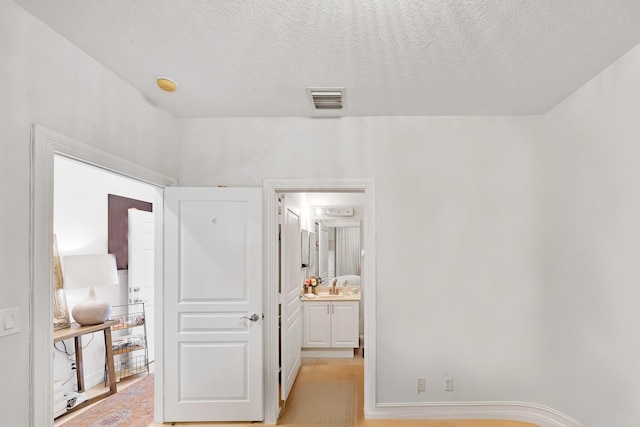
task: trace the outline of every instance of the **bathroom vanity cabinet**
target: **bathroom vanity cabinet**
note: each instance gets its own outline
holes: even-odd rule
[[[314,357],[353,357],[353,349],[359,347],[359,305],[358,301],[337,301],[326,300],[322,301],[303,301],[303,356]]]

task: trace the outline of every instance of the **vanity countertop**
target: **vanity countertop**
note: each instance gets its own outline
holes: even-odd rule
[[[334,295],[326,293],[320,293],[316,295],[313,294],[309,295],[304,295],[301,297],[302,301],[360,301],[361,297],[360,293],[353,294],[349,293],[340,294],[338,295]]]

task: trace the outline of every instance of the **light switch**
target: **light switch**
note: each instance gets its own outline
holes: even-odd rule
[[[12,308],[0,310],[0,337],[13,334],[20,332],[20,327],[19,308],[17,307]]]
[[[14,327],[14,320],[13,313],[9,313],[4,315],[4,329],[6,330],[13,329]]]

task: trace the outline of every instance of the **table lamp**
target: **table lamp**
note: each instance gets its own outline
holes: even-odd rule
[[[96,298],[95,287],[100,286],[109,286],[118,284],[118,280],[116,262],[115,256],[111,254],[102,254],[98,255],[84,255],[68,256],[64,257],[64,288],[90,288],[89,298],[73,307],[72,311],[72,315],[76,322],[83,326],[94,325],[102,323],[108,318],[111,312],[111,304],[107,301],[100,300]]]

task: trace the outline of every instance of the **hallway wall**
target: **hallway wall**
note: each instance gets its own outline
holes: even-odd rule
[[[29,426],[29,336],[30,332],[29,287],[31,272],[29,257],[30,166],[30,124],[35,123],[114,154],[171,176],[176,176],[176,120],[167,113],[148,104],[136,90],[10,0],[0,0],[0,56],[4,59],[0,71],[0,81],[4,82],[0,105],[0,130],[2,149],[0,168],[3,178],[0,182],[0,269],[2,273],[0,284],[0,309],[18,307],[20,311],[20,332],[0,339],[0,377],[4,383],[12,386],[0,388],[0,409],[3,425]]]
[[[379,403],[482,400],[540,401],[545,391],[541,384],[537,353],[541,345],[539,269],[533,193],[536,183],[534,137],[540,119],[535,117],[351,117],[338,119],[280,118],[248,118],[180,120],[180,182],[188,186],[262,186],[262,178],[374,178],[376,183],[377,309],[377,399]],[[456,388],[453,393],[441,391],[444,375],[455,376]],[[427,393],[416,394],[416,377],[427,378]]]
[[[181,140],[187,149],[181,153],[180,179],[193,185],[260,185],[262,178],[372,178],[376,179],[378,271],[378,327],[377,402],[384,403],[468,401],[518,401],[538,403],[561,411],[591,427],[634,426],[638,418],[640,344],[634,339],[640,319],[635,303],[638,299],[640,221],[639,152],[640,120],[640,47],[635,48],[550,112],[540,117],[377,117],[332,119],[274,118],[180,120]],[[455,392],[442,391],[443,376],[455,377]],[[427,378],[427,392],[416,396],[415,378]]]
[[[640,419],[640,342],[639,338],[640,314],[638,303],[640,295],[640,44],[544,117],[538,144],[539,172],[544,191],[538,206],[542,220],[540,234],[544,239],[542,250],[544,270],[540,285],[545,298],[541,319],[546,338],[544,371],[559,384],[571,387],[547,387],[547,400],[558,409],[574,415],[590,427],[635,427]]]

